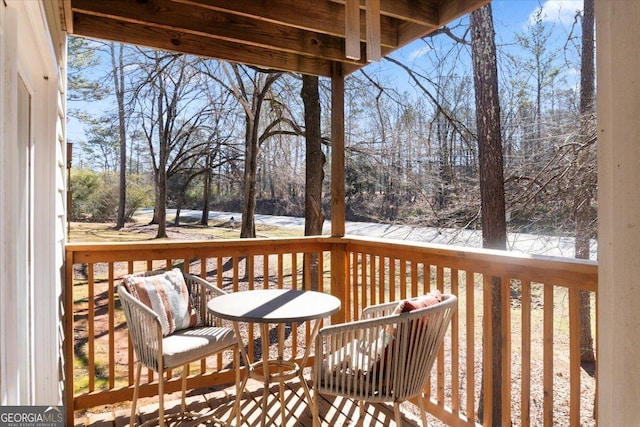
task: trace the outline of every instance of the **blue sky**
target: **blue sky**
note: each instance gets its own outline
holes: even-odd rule
[[[494,28],[496,32],[496,43],[511,43],[515,32],[523,32],[531,21],[536,11],[541,7],[543,21],[554,28],[555,32],[568,33],[574,21],[576,10],[582,10],[583,0],[549,0],[545,1],[531,0],[493,0],[491,3],[494,21]],[[418,52],[424,48],[420,42],[415,42],[406,47],[409,52],[403,52],[408,57],[416,57],[425,52]],[[464,21],[469,19],[465,16]]]
[[[493,0],[491,4],[493,9],[495,21],[504,23],[512,28],[523,27],[537,8],[542,7],[544,15],[549,22],[556,23],[561,23],[564,25],[571,25],[576,10],[582,10],[582,0],[551,0],[547,1],[525,0]]]

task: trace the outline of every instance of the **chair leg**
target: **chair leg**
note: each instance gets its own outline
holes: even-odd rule
[[[158,375],[159,376],[158,381],[158,386],[159,406],[159,427],[165,427],[164,412],[164,372],[159,372]]]
[[[363,425],[366,413],[365,408],[365,402],[361,400],[359,402],[358,400],[359,412],[359,425]]]
[[[427,420],[425,407],[424,403],[424,399],[425,397],[423,393],[420,393],[419,398],[418,396],[419,407],[422,423],[422,427],[428,427],[428,423]]]
[[[320,427],[319,412],[318,401],[319,401],[317,388],[316,390],[315,387],[314,388],[312,398],[311,404],[312,420],[312,426],[315,427]],[[316,385],[314,381],[314,386],[315,386]]]
[[[134,382],[134,389],[132,405],[130,419],[130,425],[131,427],[135,426],[135,421],[137,405],[137,400],[139,392],[139,386],[142,367],[141,363],[137,362],[136,371]]]
[[[398,402],[394,402],[394,412],[396,424],[399,427],[403,425],[402,422],[402,418],[400,410],[400,403]]]
[[[182,385],[181,386],[181,408],[180,415],[181,419],[183,417],[186,410],[186,386],[187,378],[188,364],[183,366],[181,380]]]
[[[241,389],[240,378],[240,355],[239,348],[237,345],[234,349],[234,360],[235,372],[236,394],[236,400],[234,403],[234,408],[236,419],[236,426],[239,427],[241,426],[241,414],[240,410],[241,404],[241,393],[244,391]]]

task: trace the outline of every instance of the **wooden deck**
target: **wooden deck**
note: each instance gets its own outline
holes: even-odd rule
[[[187,393],[188,411],[205,415],[213,414],[226,421],[230,414],[235,392],[235,386],[230,386],[224,389],[212,390],[198,390]],[[320,400],[320,413],[322,420],[322,426],[342,426],[355,425],[359,416],[358,406],[348,399],[323,396]],[[300,427],[312,426],[311,410],[302,399],[303,393],[300,382],[295,379],[286,384],[285,391],[286,409],[286,425]],[[121,406],[116,409],[106,409],[102,412],[87,413],[75,419],[75,426],[110,427],[129,425],[130,406]],[[243,426],[260,426],[262,384],[254,380],[250,380],[243,396],[241,410],[245,418]],[[394,420],[392,404],[366,405],[367,410],[362,426],[397,426]],[[280,409],[277,401],[278,385],[271,385],[268,406],[267,426],[281,426]],[[157,404],[151,403],[155,399],[149,398],[142,401],[138,421],[142,423],[157,417]],[[412,427],[420,425],[416,407],[409,403],[403,403],[403,426]],[[180,408],[179,392],[167,396],[166,412],[177,414]],[[203,420],[175,421],[170,425],[181,426],[212,425],[211,421]],[[437,425],[432,423],[433,419],[429,419],[430,425]]]

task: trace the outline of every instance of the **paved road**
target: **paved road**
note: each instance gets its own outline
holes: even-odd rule
[[[481,233],[479,231],[469,230],[423,227],[412,227],[407,225],[358,222],[346,221],[346,234],[402,240],[417,241],[471,247],[481,247],[482,243]],[[510,250],[530,254],[567,257],[574,257],[574,238],[514,233],[508,235],[508,246]],[[256,223],[283,227],[304,228],[304,218],[255,214]],[[233,217],[238,225],[242,215],[237,212],[216,212],[209,213],[210,220],[219,221],[228,221]],[[200,218],[201,213],[197,210],[181,210],[181,216]],[[596,259],[597,249],[596,241],[592,241],[591,248],[591,259]],[[323,228],[323,234],[330,234],[330,221],[325,221]],[[175,210],[168,210],[168,215],[175,215]]]

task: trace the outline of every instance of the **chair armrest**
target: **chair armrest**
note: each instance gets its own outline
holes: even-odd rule
[[[183,274],[185,278],[185,282],[186,282],[188,286],[192,286],[194,284],[204,287],[206,291],[208,291],[212,293],[216,296],[224,295],[228,293],[216,286],[206,280],[194,275],[187,274]]]
[[[118,285],[118,293],[125,315],[130,336],[136,355],[142,364],[153,369],[158,370],[158,355],[162,348],[162,326],[158,315],[151,309],[130,294],[124,284]]]
[[[195,308],[198,313],[199,317],[204,324],[208,326],[222,326],[221,320],[211,315],[207,309],[207,304],[210,299],[219,296],[227,294],[225,291],[205,280],[197,276],[188,274],[183,274]]]
[[[362,314],[362,318],[364,319],[380,317],[390,315],[395,310],[399,303],[399,301],[393,301],[395,302],[390,302],[369,306],[363,309]]]

